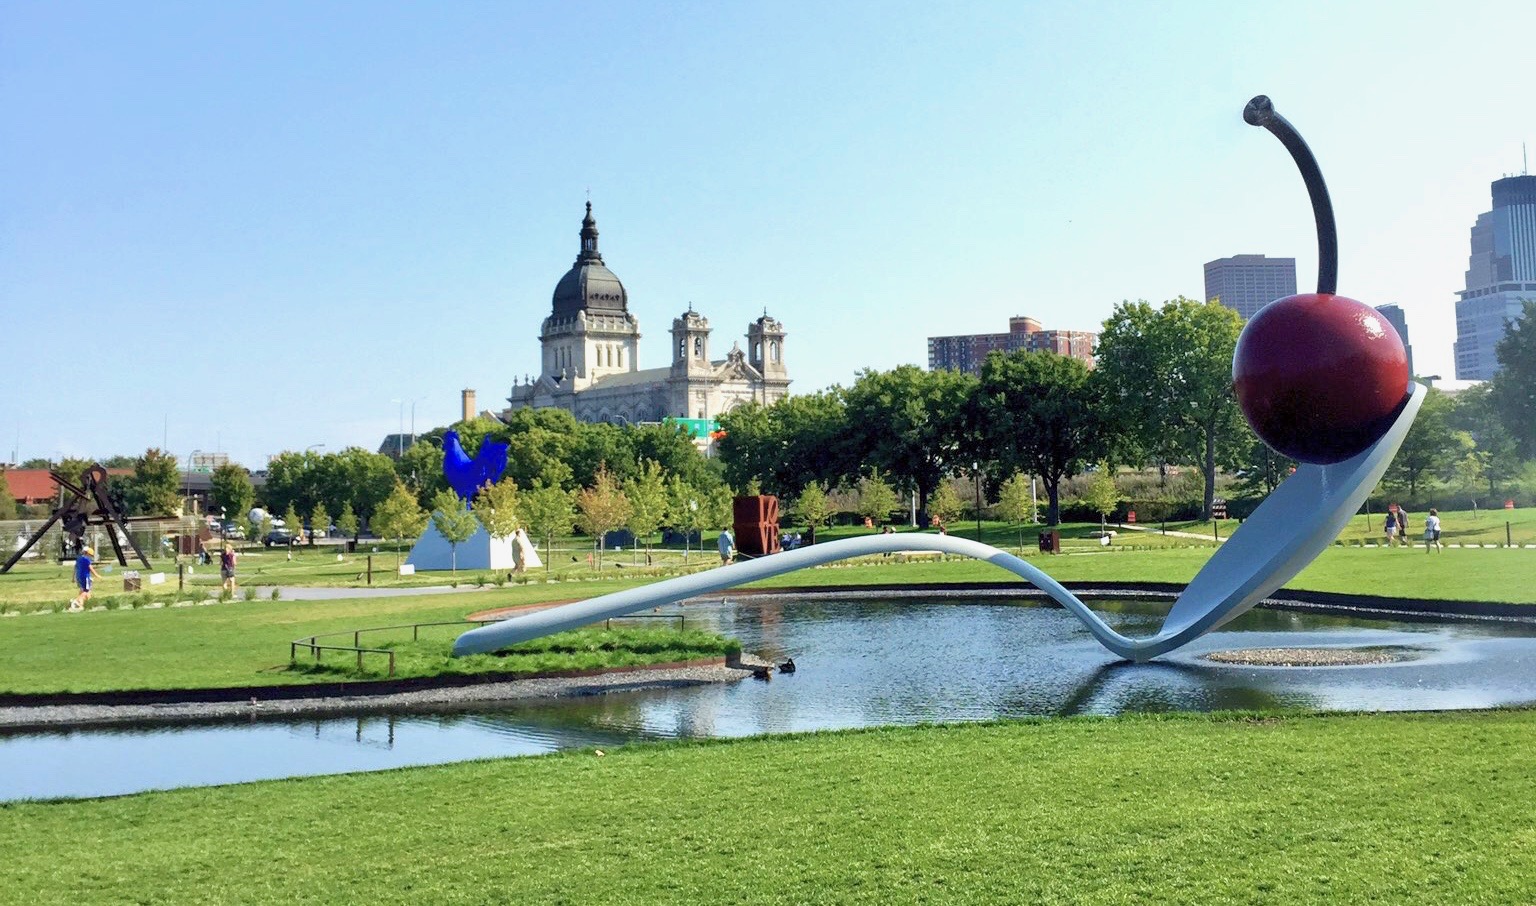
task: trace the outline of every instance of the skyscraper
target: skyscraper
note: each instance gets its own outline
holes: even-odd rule
[[[1241,254],[1205,263],[1205,300],[1219,300],[1224,306],[1234,309],[1246,321],[1273,300],[1296,294],[1295,258],[1268,258],[1261,254]]]
[[[1378,312],[1394,327],[1405,348],[1410,377],[1418,373],[1414,370],[1412,348],[1409,342],[1409,336],[1404,312],[1400,306],[1393,304],[1388,304],[1375,307]]]
[[[1507,323],[1520,316],[1522,300],[1536,300],[1536,176],[1523,175],[1498,179],[1491,184],[1493,210],[1480,215],[1471,230],[1469,265],[1456,307],[1455,376],[1461,380],[1484,380],[1493,377],[1499,368],[1495,348],[1504,335]]]

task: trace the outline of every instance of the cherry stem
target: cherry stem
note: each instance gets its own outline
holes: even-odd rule
[[[1251,125],[1264,127],[1274,134],[1291,154],[1302,176],[1311,200],[1318,237],[1319,263],[1317,290],[1319,294],[1335,294],[1337,289],[1338,254],[1336,225],[1328,191],[1315,156],[1294,127],[1274,109],[1272,102],[1267,96],[1259,95],[1249,101],[1243,113],[1244,121]]]

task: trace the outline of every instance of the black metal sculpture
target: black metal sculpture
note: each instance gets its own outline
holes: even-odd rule
[[[84,546],[84,536],[89,526],[96,525],[109,526],[107,534],[120,565],[127,566],[129,561],[122,545],[124,539],[146,568],[151,568],[150,562],[129,533],[127,524],[131,521],[145,521],[145,517],[124,517],[111,500],[107,491],[108,475],[106,468],[98,463],[85,470],[79,487],[56,471],[50,471],[51,478],[72,495],[0,568],[0,575],[7,572],[58,522],[66,535],[63,553],[77,557]]]

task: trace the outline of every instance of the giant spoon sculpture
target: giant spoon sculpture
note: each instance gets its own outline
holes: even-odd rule
[[[1425,389],[1410,383],[1404,346],[1394,330],[1377,312],[1358,301],[1336,295],[1337,245],[1331,202],[1314,156],[1294,128],[1260,95],[1244,108],[1244,121],[1270,130],[1290,152],[1302,174],[1312,202],[1319,240],[1318,292],[1272,301],[1248,322],[1238,340],[1233,363],[1234,387],[1241,410],[1261,440],[1302,464],[1253,513],[1203,567],[1177,599],[1155,636],[1134,638],[1120,634],[1048,574],[1017,557],[982,543],[947,535],[913,534],[878,535],[825,543],[520,616],[466,632],[455,641],[455,655],[490,652],[528,639],[833,561],[884,552],[938,550],[984,560],[1028,580],[1078,617],[1101,644],[1124,659],[1143,661],[1175,649],[1243,614],[1308,565],[1338,534],[1382,476],[1405,437],[1422,402]]]

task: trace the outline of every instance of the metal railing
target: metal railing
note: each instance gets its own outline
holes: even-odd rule
[[[489,619],[429,622],[365,628],[317,634],[294,640],[290,643],[290,664],[295,664],[301,647],[313,654],[315,663],[322,663],[324,651],[350,652],[356,656],[356,669],[362,671],[364,654],[386,655],[388,661],[387,675],[392,678],[396,672],[395,650],[384,648],[368,648],[361,645],[362,634],[410,629],[413,641],[418,641],[420,628],[446,626],[463,627],[469,625],[480,626],[501,622],[503,618]],[[603,620],[604,630],[611,629],[614,623],[638,620],[663,620],[674,621],[679,632],[686,627],[685,616],[680,614],[647,614],[616,617]],[[352,645],[332,644],[321,644],[319,640],[348,635],[352,635]]]

